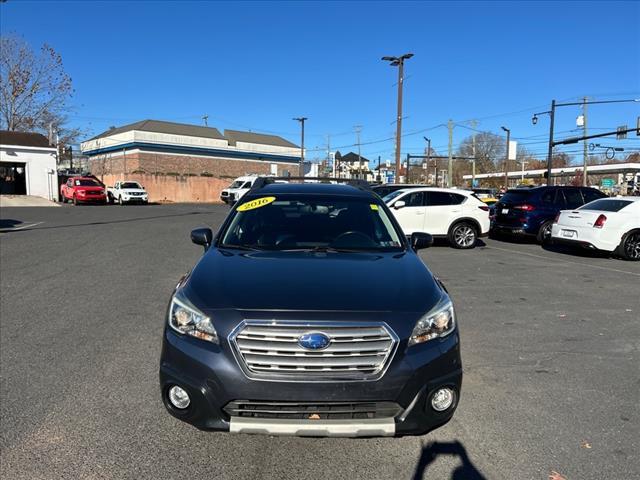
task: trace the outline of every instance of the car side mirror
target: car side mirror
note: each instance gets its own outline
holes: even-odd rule
[[[395,209],[399,209],[404,207],[406,206],[406,202],[402,200],[398,200],[393,204],[393,208]]]
[[[434,241],[432,235],[424,232],[413,232],[410,239],[411,247],[416,251],[421,249],[428,248],[432,246]]]
[[[201,228],[192,230],[191,235],[191,239],[194,244],[203,246],[205,251],[209,248],[212,242],[213,234],[211,228]]]

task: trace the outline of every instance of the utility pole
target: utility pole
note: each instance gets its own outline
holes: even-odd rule
[[[356,135],[357,139],[358,159],[358,178],[360,178],[362,171],[361,151],[360,138],[360,134],[362,129],[362,125],[355,125],[354,128]]]
[[[505,190],[509,189],[508,188],[508,163],[509,159],[510,137],[510,129],[507,128],[503,126],[501,127],[507,134],[506,143],[505,164],[504,168],[505,176]]]
[[[381,157],[379,154],[378,159],[378,172],[376,177],[377,181],[382,181],[381,177],[380,168],[381,161]]]
[[[301,152],[299,168],[299,176],[304,178],[304,139],[305,125],[305,121],[309,118],[305,117],[297,117],[292,119],[301,123]]]
[[[521,160],[522,168],[522,172],[521,179],[522,183],[524,183],[525,173],[525,166],[530,162],[527,162],[523,160],[522,162]]]
[[[428,174],[429,162],[431,158],[431,139],[426,137],[423,137],[427,143],[426,161],[426,165],[427,177],[428,179]],[[436,176],[437,174],[437,168],[436,170]]]
[[[585,139],[583,142],[583,180],[582,184],[586,187],[588,184],[587,175],[588,153],[588,140]],[[588,136],[587,129],[587,103],[588,97],[585,96],[583,99],[583,136],[586,137]]]
[[[209,118],[208,114],[204,114],[202,118],[204,122],[205,127],[208,127],[208,118]]]
[[[402,121],[402,100],[403,96],[404,66],[404,61],[414,56],[411,52],[398,57],[394,57],[388,56],[382,57],[382,61],[389,61],[391,66],[398,66],[398,83],[396,131],[395,160],[396,162],[396,182],[399,184],[401,155],[401,143]]]
[[[473,156],[472,163],[472,182],[471,187],[474,188],[475,186],[476,164],[476,134],[475,129],[477,124],[477,120],[472,120],[471,125],[474,130],[474,132],[472,138],[472,158]]]
[[[330,161],[331,163],[330,144],[330,135],[327,135],[327,166],[328,168]],[[335,160],[332,165],[333,177],[335,177]]]
[[[447,187],[452,187],[453,163],[453,150],[452,152],[453,144],[453,129],[454,125],[452,120],[450,118],[447,125],[448,129],[448,134],[449,138],[448,143],[448,168]]]

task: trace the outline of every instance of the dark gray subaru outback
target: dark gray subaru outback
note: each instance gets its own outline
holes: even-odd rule
[[[458,330],[454,308],[447,292],[415,252],[432,244],[429,234],[416,233],[408,240],[386,206],[375,193],[361,186],[313,183],[278,183],[266,178],[259,180],[233,209],[215,237],[209,228],[192,231],[192,240],[207,250],[192,271],[181,279],[169,301],[160,367],[161,398],[170,414],[201,429],[247,433],[311,436],[382,436],[423,434],[449,421],[459,403],[462,374]]]

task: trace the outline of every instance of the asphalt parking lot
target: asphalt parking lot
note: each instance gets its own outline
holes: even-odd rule
[[[568,480],[638,478],[640,471],[640,361],[640,265],[600,256],[545,250],[532,243],[485,240],[485,246],[464,252],[439,245],[420,253],[426,263],[445,282],[456,304],[461,330],[465,376],[460,407],[450,424],[423,437],[371,439],[309,439],[204,433],[167,415],[159,397],[157,372],[166,302],[178,278],[196,262],[202,251],[188,240],[191,228],[220,225],[228,207],[208,205],[119,206],[2,209],[0,220],[0,259],[1,477],[9,479],[93,478],[320,479],[546,479],[555,471]]]

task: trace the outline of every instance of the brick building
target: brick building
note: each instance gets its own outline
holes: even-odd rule
[[[94,175],[128,175],[132,173],[179,176],[211,176],[219,178],[232,178],[251,173],[276,173],[280,175],[296,174],[300,157],[300,148],[282,137],[239,131],[225,130],[223,135],[215,128],[152,120],[144,120],[133,124],[111,129],[82,143],[81,150],[89,159],[89,168]]]
[[[248,174],[276,174],[282,176],[297,175],[300,161],[300,147],[278,136],[231,130],[225,130],[223,135],[215,128],[153,120],[145,120],[132,124],[108,130],[93,138],[81,143],[81,152],[88,157],[88,170],[109,186],[122,179],[136,180],[146,187],[152,201],[191,202],[219,202],[220,191],[228,185],[231,179]]]

